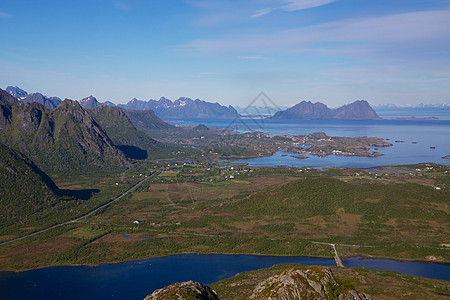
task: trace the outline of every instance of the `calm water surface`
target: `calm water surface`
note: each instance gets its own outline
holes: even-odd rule
[[[189,254],[164,257],[114,264],[105,264],[93,267],[85,266],[52,267],[16,273],[12,272],[0,272],[0,295],[5,300],[18,299],[142,299],[154,290],[176,282],[191,280],[209,284],[234,275],[241,272],[266,268],[276,264],[291,263],[297,263],[309,265],[335,265],[334,260],[314,257],[284,257],[241,255],[203,255]],[[351,267],[365,267],[373,269],[388,270],[413,275],[441,279],[450,280],[450,267],[433,263],[411,262],[401,262],[389,260],[351,258],[342,260],[345,265]]]
[[[223,120],[217,119],[188,119],[185,124],[190,125],[204,124],[210,127],[229,128],[240,132],[259,131],[280,135],[284,133],[295,135],[305,135],[315,132],[324,132],[330,136],[337,136],[356,137],[363,136],[378,137],[388,139],[393,145],[392,147],[380,148],[376,151],[383,153],[382,157],[350,157],[331,155],[323,158],[309,155],[307,159],[300,160],[289,156],[283,156],[281,152],[269,157],[239,160],[234,160],[230,162],[247,162],[252,166],[275,166],[279,165],[296,166],[319,166],[352,167],[362,168],[378,166],[423,163],[429,162],[450,165],[450,160],[441,158],[450,154],[450,120],[441,116],[439,120],[393,120],[389,119],[377,120],[314,120],[296,121],[252,119]],[[404,141],[398,144],[394,141]]]

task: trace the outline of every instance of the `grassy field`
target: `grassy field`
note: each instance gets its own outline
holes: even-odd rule
[[[307,168],[249,168],[238,165],[222,168],[212,163],[161,163],[157,166],[149,164],[112,177],[55,178],[60,188],[75,189],[100,189],[76,213],[112,199],[125,190],[152,168],[157,167],[163,171],[159,176],[146,182],[130,194],[86,220],[65,226],[25,240],[0,246],[0,269],[25,269],[48,265],[73,264],[93,264],[138,259],[180,253],[238,253],[276,255],[304,255],[333,257],[332,247],[312,242],[331,242],[341,244],[336,247],[342,256],[362,255],[402,259],[422,260],[429,258],[445,262],[450,262],[449,208],[450,192],[447,184],[450,167],[435,166],[427,170],[425,165],[409,167],[415,169],[424,168],[411,174],[350,169],[330,169],[323,171]],[[8,239],[12,235],[6,232],[0,239]],[[32,228],[20,228],[23,232],[37,230]]]

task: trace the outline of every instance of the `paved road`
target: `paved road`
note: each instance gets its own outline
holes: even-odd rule
[[[155,171],[145,178],[133,186],[121,195],[118,197],[114,199],[83,215],[75,219],[58,224],[50,227],[30,234],[14,239],[7,241],[1,242],[0,245],[2,245],[6,244],[25,239],[26,238],[43,233],[55,228],[69,224],[77,222],[90,216],[94,214],[100,210],[110,205],[119,200],[134,190],[147,180],[161,173],[160,171]]]

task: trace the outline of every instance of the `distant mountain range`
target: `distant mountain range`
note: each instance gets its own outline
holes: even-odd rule
[[[292,107],[255,106],[245,107],[236,106],[236,110],[233,106],[226,106],[216,103],[182,97],[174,101],[161,96],[159,100],[152,100],[145,101],[134,98],[126,104],[119,104],[118,106],[126,110],[127,116],[131,119],[134,117],[139,119],[142,125],[146,121],[142,120],[145,114],[132,113],[132,111],[152,111],[160,118],[234,118],[247,115],[265,117],[272,116],[271,119],[298,119],[302,120],[313,119],[378,119],[379,117],[373,108],[364,100],[356,101],[350,104],[334,109],[330,109],[324,104],[319,102],[313,103],[309,101],[303,101]],[[46,96],[40,93],[35,93],[29,94],[22,89],[16,86],[9,86],[5,89],[8,93],[25,103],[39,103],[50,109],[55,109],[63,101],[59,98]],[[444,103],[442,104],[421,104],[417,106],[389,104],[374,106],[377,111],[397,109],[450,109],[450,103]],[[92,110],[100,106],[117,106],[110,101],[100,102],[92,95],[78,101],[84,109]],[[155,126],[158,122],[154,123],[155,120],[150,112],[149,116],[151,120],[150,127]]]
[[[336,109],[330,109],[324,104],[319,102],[313,103],[309,101],[303,101],[286,110],[275,113],[271,119],[278,120],[324,120],[328,119],[347,120],[377,119],[381,119],[366,100],[359,100],[349,104],[345,105]]]
[[[39,103],[50,109],[55,109],[62,101],[60,98],[56,97],[51,97],[45,96],[40,93],[33,93],[26,96],[19,98],[19,100],[25,103]]]
[[[152,110],[161,118],[234,118],[239,116],[236,110],[231,106],[226,107],[217,103],[206,102],[198,99],[194,100],[184,97],[178,99],[173,101],[163,97],[158,100],[153,100],[145,101],[134,98],[124,105],[119,105],[120,107],[131,110]]]
[[[174,101],[162,97],[160,100],[151,100],[147,101],[139,100],[135,98],[131,100],[126,104],[118,104],[119,107],[129,110],[153,110],[160,118],[234,118],[240,116],[232,106],[224,106],[217,103],[206,102],[198,99],[194,100],[184,97],[182,97]],[[60,98],[45,96],[39,93],[30,94],[18,87],[8,86],[6,89],[7,92],[21,101],[28,103],[37,102],[49,109],[54,109],[62,102]],[[94,109],[102,105],[107,106],[117,106],[109,101],[101,103],[92,95],[79,101],[80,105],[85,109]]]

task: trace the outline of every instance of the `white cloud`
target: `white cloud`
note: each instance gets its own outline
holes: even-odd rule
[[[294,11],[306,9],[321,6],[337,1],[338,0],[286,0],[282,2],[286,3],[280,8],[283,10],[290,11]]]
[[[265,8],[257,10],[254,14],[249,17],[252,18],[252,19],[260,17],[268,14],[275,10],[274,8]]]

